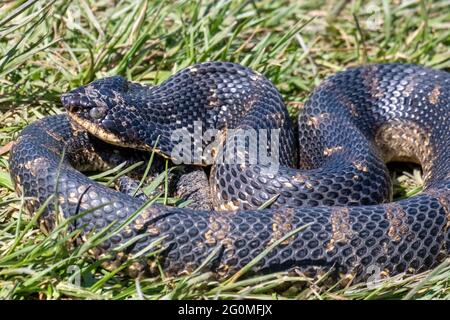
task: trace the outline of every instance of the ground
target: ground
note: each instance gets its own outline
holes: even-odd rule
[[[60,94],[77,86],[105,76],[120,74],[132,80],[150,84],[158,84],[178,70],[196,62],[211,60],[226,60],[243,64],[264,74],[279,88],[293,117],[314,87],[327,76],[345,68],[365,63],[394,61],[420,64],[439,69],[450,69],[450,6],[448,1],[345,1],[272,1],[190,1],[100,0],[5,1],[0,6],[0,298],[32,299],[79,298],[214,299],[248,298],[257,299],[341,299],[450,298],[450,264],[448,260],[434,270],[415,276],[400,276],[376,285],[323,285],[327,281],[306,279],[300,275],[275,274],[218,282],[206,273],[172,279],[165,277],[135,279],[103,269],[98,262],[93,264],[86,252],[93,243],[77,248],[68,246],[71,235],[63,227],[49,234],[41,231],[36,222],[36,214],[32,216],[21,209],[22,199],[14,193],[8,171],[8,145],[25,125],[47,115],[61,112]],[[409,196],[420,190],[420,169],[398,164],[392,171],[398,197]],[[92,177],[106,183],[121,174],[123,167]]]

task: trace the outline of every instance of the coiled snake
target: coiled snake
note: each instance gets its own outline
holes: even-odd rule
[[[159,85],[150,87],[130,82],[121,77],[104,78],[61,96],[68,115],[47,117],[26,127],[13,146],[10,158],[11,174],[17,190],[26,196],[28,210],[35,211],[51,194],[56,194],[61,211],[66,218],[86,210],[92,211],[76,220],[76,226],[83,226],[85,231],[100,230],[115,221],[123,222],[143,205],[144,200],[112,190],[83,176],[76,168],[86,168],[90,161],[108,158],[106,143],[85,148],[80,128],[111,144],[134,149],[153,150],[170,159],[177,144],[172,135],[178,129],[190,134],[218,128],[217,149],[210,148],[213,163],[210,174],[211,197],[216,211],[202,211],[155,204],[141,211],[129,225],[103,243],[98,252],[107,252],[137,235],[141,237],[117,256],[118,261],[145,248],[153,241],[162,237],[160,259],[165,271],[170,274],[190,272],[201,265],[215,251],[214,259],[206,267],[222,276],[230,275],[248,263],[270,245],[301,226],[306,228],[278,244],[252,268],[255,273],[297,269],[308,274],[332,269],[339,275],[352,275],[356,281],[367,279],[373,265],[385,275],[420,271],[434,266],[446,256],[450,247],[450,138],[450,75],[446,72],[406,64],[376,64],[353,68],[330,77],[316,88],[300,111],[297,136],[280,95],[272,83],[263,76],[240,65],[224,62],[208,62],[186,68]],[[390,180],[385,163],[393,160],[405,160],[420,163],[424,172],[424,190],[409,199],[391,202]],[[248,148],[253,144],[262,145],[269,155],[278,155],[276,171],[268,169],[259,152],[255,163],[250,161]],[[221,142],[236,138],[236,132],[251,132],[240,149]],[[54,221],[54,204],[50,203],[42,219],[51,226]],[[227,151],[234,151],[237,161],[217,161]],[[145,261],[134,266],[139,271],[147,270],[151,262]],[[207,147],[207,141],[198,140],[191,150]],[[265,130],[271,142],[266,145],[260,139]],[[272,200],[270,208],[260,210],[256,208]],[[64,149],[66,156],[62,163],[60,155]]]

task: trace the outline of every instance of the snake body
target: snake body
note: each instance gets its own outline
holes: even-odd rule
[[[146,248],[157,239],[162,239],[157,248],[162,248],[159,257],[167,274],[178,274],[195,270],[212,254],[213,258],[205,267],[224,277],[234,273],[290,232],[304,225],[304,229],[275,245],[252,269],[253,273],[295,269],[308,274],[332,270],[341,275],[351,275],[357,282],[369,278],[374,269],[385,275],[422,271],[434,266],[449,254],[450,242],[450,75],[445,72],[407,64],[375,64],[348,69],[329,78],[316,88],[299,112],[297,137],[281,97],[274,85],[263,76],[240,65],[223,62],[208,62],[186,68],[159,85],[150,87],[130,82],[119,76],[98,80],[63,95],[62,102],[68,114],[44,118],[23,129],[12,149],[10,159],[11,174],[17,190],[26,197],[28,210],[34,211],[55,193],[60,210],[67,219],[85,210],[91,210],[75,222],[87,232],[104,228],[115,221],[122,222],[132,218],[131,223],[102,244],[99,253],[107,252],[138,235],[140,239],[132,243],[117,259],[123,259]],[[233,140],[237,132],[257,132],[241,143],[244,149],[261,142],[261,130],[270,131],[269,138],[277,132],[278,144],[263,145],[271,155],[278,154],[277,171],[268,171],[259,154],[255,164],[249,160],[247,151],[240,152],[235,145],[214,149],[210,180],[214,211],[201,211],[155,204],[142,210],[145,201],[110,189],[87,178],[75,168],[103,151],[106,146],[90,147],[90,152],[67,152],[68,146],[80,144],[80,127],[91,135],[121,148],[152,150],[171,159],[177,142],[172,135],[177,129],[192,134],[197,130],[218,129],[217,141]],[[391,202],[390,180],[385,163],[394,160],[420,162],[424,172],[423,192],[407,199]],[[229,163],[216,161],[229,150],[233,151],[239,161]],[[55,206],[51,202],[42,219],[53,225]],[[139,272],[149,269],[150,261],[144,261],[134,266]],[[204,140],[192,148],[207,147]],[[267,201],[271,208],[257,210]],[[203,156],[199,164],[208,164]],[[66,156],[60,161],[63,149]]]

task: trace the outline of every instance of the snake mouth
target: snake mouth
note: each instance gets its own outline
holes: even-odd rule
[[[113,122],[105,119],[101,114],[99,119],[91,119],[93,116],[91,111],[103,109],[106,107],[94,102],[86,96],[77,91],[81,89],[74,89],[76,90],[63,94],[61,97],[61,101],[67,112],[67,114],[72,123],[85,130],[90,134],[107,143],[121,147],[145,150],[150,150],[145,144],[133,141],[128,141],[118,132],[113,128],[115,127]]]
[[[84,129],[89,133],[102,140],[109,143],[120,146],[124,146],[124,142],[119,137],[112,133],[104,129],[99,125],[91,122],[79,116],[76,112],[72,111],[74,109],[69,108],[67,112],[69,117],[75,124]]]
[[[67,111],[68,116],[72,122],[85,130],[90,134],[103,141],[107,143],[121,147],[137,149],[144,150],[148,151],[150,148],[144,144],[138,143],[132,143],[125,141],[119,136],[105,129],[99,124],[93,123],[90,121],[81,117],[69,107]]]

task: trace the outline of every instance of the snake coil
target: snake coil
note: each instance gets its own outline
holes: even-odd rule
[[[201,126],[203,132],[216,128],[222,137],[228,138],[233,130],[255,131],[259,139],[261,130],[278,130],[279,145],[269,151],[280,156],[276,173],[267,170],[260,162],[250,164],[247,151],[239,155],[242,163],[224,163],[214,160],[210,174],[211,197],[216,210],[208,211],[153,205],[141,211],[129,225],[103,243],[98,252],[106,252],[139,235],[139,240],[131,244],[117,259],[122,259],[145,248],[153,241],[162,237],[160,258],[166,273],[177,274],[194,270],[216,249],[218,254],[208,267],[222,277],[236,272],[272,244],[297,228],[305,226],[304,230],[282,241],[253,267],[254,273],[296,269],[309,275],[332,269],[341,275],[352,275],[356,281],[367,279],[375,266],[384,275],[421,271],[434,266],[449,254],[450,241],[450,75],[446,72],[405,64],[377,64],[348,69],[327,79],[316,88],[300,111],[297,138],[281,97],[272,83],[263,76],[240,65],[223,62],[207,62],[184,69],[158,86],[146,86],[130,82],[119,76],[98,80],[63,95],[61,100],[68,114],[44,118],[26,127],[14,143],[10,158],[11,175],[17,190],[26,197],[28,209],[33,212],[52,194],[56,194],[61,211],[67,219],[82,210],[92,210],[75,222],[86,231],[100,230],[115,221],[124,222],[144,204],[144,200],[112,190],[89,179],[77,170],[99,160],[112,161],[107,143],[116,145],[119,153],[129,154],[128,148],[152,150],[169,158],[176,144],[171,135],[181,128],[191,135]],[[409,198],[392,203],[389,177],[385,163],[394,160],[420,162],[424,172],[423,192]],[[80,127],[106,143],[92,139],[88,148],[84,143]],[[50,204],[42,218],[49,224],[54,222],[54,205]],[[151,262],[143,261],[134,267],[139,271],[147,270]],[[271,199],[275,200],[267,210],[256,209]],[[244,143],[245,148],[257,141],[252,139]],[[62,163],[60,157],[63,150],[67,153]]]

